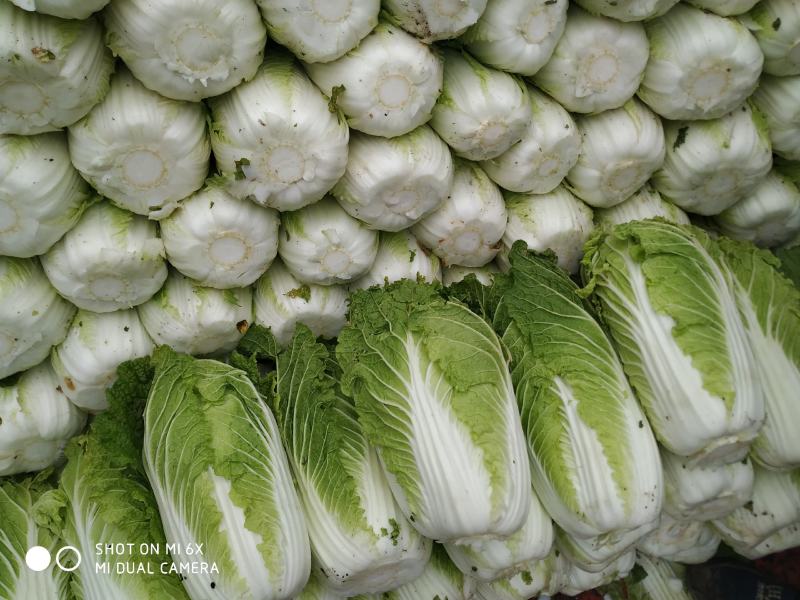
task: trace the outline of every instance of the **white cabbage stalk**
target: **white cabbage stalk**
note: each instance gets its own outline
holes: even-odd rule
[[[644,571],[644,577],[640,579],[634,573],[632,581],[626,582],[628,593],[624,598],[641,598],[649,600],[693,600],[695,596],[686,587],[684,577],[684,567],[669,561],[651,557],[637,552],[636,559],[637,566]],[[608,600],[621,600],[621,596],[611,595]]]
[[[313,570],[322,573],[328,587],[345,596],[381,592],[409,583],[419,577],[430,559],[431,541],[421,536],[404,516],[393,496],[375,449],[368,444],[351,399],[342,394],[338,380],[339,371],[326,346],[316,342],[314,334],[307,328],[300,326],[288,349],[271,356],[276,362],[274,413],[305,512],[314,563]]]
[[[747,14],[740,19],[750,30],[758,42],[765,57],[764,72],[773,75],[783,76],[792,75],[800,75],[800,5],[794,0],[762,0]]]
[[[351,216],[330,196],[322,200],[297,211],[283,213],[281,217],[282,226],[279,235],[279,255],[292,274],[304,283],[328,285],[353,281],[366,274],[374,262],[378,249],[378,233],[366,227],[363,223]]]
[[[796,76],[777,77],[765,75],[760,78],[759,86],[752,97],[752,102],[762,113],[766,121],[772,146],[773,152],[787,160],[800,161],[800,75]]]
[[[749,10],[760,1],[758,0],[688,0],[689,3],[703,10],[712,12],[723,17],[741,15]]]
[[[100,412],[109,408],[105,392],[117,379],[117,366],[126,361],[150,355],[154,348],[154,344],[145,330],[135,310],[129,309],[105,313],[97,313],[81,310],[76,313],[65,341],[52,349],[51,364],[60,381],[61,390],[75,405],[89,412]]]
[[[633,549],[620,556],[608,566],[599,572],[592,572],[584,570],[573,564],[569,564],[563,575],[564,579],[561,592],[569,596],[577,595],[585,591],[591,590],[627,576],[635,566],[636,553]]]
[[[79,410],[64,394],[59,386],[60,382],[50,365],[49,361],[45,361],[21,375],[17,382],[12,385],[0,388],[0,477],[40,470],[61,462],[64,447],[69,439],[81,431],[86,421],[86,414]]]
[[[610,208],[599,208],[594,210],[594,216],[597,224],[611,226],[637,220],[642,220],[659,217],[680,225],[688,225],[690,220],[687,214],[678,207],[662,199],[659,193],[648,183],[636,192],[628,199]]]
[[[434,543],[431,558],[421,575],[415,580],[401,587],[374,596],[374,600],[418,600],[425,599],[466,600],[472,598],[476,585],[475,580],[465,575],[453,564],[440,544]]]
[[[179,271],[204,286],[224,289],[251,285],[265,272],[277,255],[280,220],[277,212],[251,202],[233,197],[223,187],[209,186],[182,202],[180,208],[167,218],[159,223],[168,261]]]
[[[526,86],[516,76],[484,66],[465,52],[447,48],[442,50],[445,68],[442,92],[437,101],[430,124],[439,135],[453,150],[457,155],[470,160],[487,160],[498,156],[522,139],[532,115],[531,107]]]
[[[496,540],[484,540],[462,544],[444,544],[448,555],[455,565],[465,574],[479,581],[488,582],[503,578],[507,579],[526,569],[531,562],[544,559],[550,554],[554,539],[554,531],[552,522],[535,493],[531,493],[531,504],[527,519],[520,529],[507,538]]]
[[[623,22],[642,21],[663,15],[676,4],[679,0],[621,0],[617,1],[599,0],[576,0],[577,4],[589,12],[616,19]]]
[[[510,578],[497,580],[492,582],[478,582],[476,600],[527,600],[538,597],[541,593],[543,598],[557,594],[562,589],[571,566],[561,552],[554,549],[545,559],[529,562],[525,569]]]
[[[442,277],[443,285],[448,286],[462,281],[470,275],[474,275],[479,283],[485,286],[491,286],[495,274],[500,271],[494,262],[480,267],[447,266],[443,270]]]
[[[492,0],[476,24],[460,37],[470,53],[483,63],[498,69],[529,76],[534,74],[547,63],[551,56],[566,24],[568,2],[564,0]]]
[[[327,338],[335,338],[346,323],[348,293],[343,286],[325,286],[301,283],[289,272],[280,260],[276,260],[256,284],[254,290],[254,317],[256,323],[270,329],[280,346],[285,347],[292,338],[297,323],[305,324],[316,336]]]
[[[294,600],[310,578],[311,556],[307,527],[275,419],[254,384],[243,371],[214,360],[198,360],[162,346],[153,355],[155,374],[144,414],[143,463],[157,503],[167,543],[177,548],[170,552],[175,563],[216,565],[216,570],[199,568],[181,580],[189,598],[197,600],[214,596],[227,599]]]
[[[0,379],[29,368],[43,361],[49,355],[51,347],[62,342],[67,334],[72,317],[76,310],[74,306],[62,298],[51,285],[37,261],[33,259],[22,259],[0,256]]]
[[[596,115],[581,116],[577,118],[577,125],[582,137],[582,150],[577,162],[566,177],[569,189],[591,207],[608,208],[624,201],[647,182],[653,173],[663,165],[665,156],[665,140],[661,120],[637,99],[632,99],[620,108],[606,111]]]
[[[427,43],[440,40],[456,38],[477,21],[486,8],[488,0],[384,0],[382,4],[395,22]]]
[[[164,285],[153,298],[138,307],[139,316],[146,331],[157,345],[168,345],[178,352],[196,355],[218,355],[233,350],[253,320],[252,293],[251,288],[240,288],[221,290],[201,286],[176,271],[171,271]]]
[[[25,10],[50,15],[64,19],[87,19],[91,14],[100,10],[108,4],[110,0],[10,0],[16,5]]]
[[[71,164],[65,135],[61,133],[48,133],[35,136],[0,135],[0,255],[20,257],[30,257],[43,254],[68,231],[73,227],[83,213],[93,195],[91,189]]]
[[[334,61],[358,45],[361,40],[377,25],[380,8],[380,0],[308,0],[256,0],[267,26],[268,32],[273,39],[287,48],[300,59],[309,63]]]
[[[665,15],[645,24],[650,44],[650,57],[638,95],[655,112],[668,119],[685,119],[690,120],[718,118],[739,106],[756,89],[764,58],[757,42],[745,27],[734,19],[726,19],[680,2]]]
[[[350,296],[349,324],[340,332],[336,356],[342,368],[341,385],[345,394],[353,394],[360,421],[370,443],[376,448],[397,502],[413,526],[425,536],[445,542],[460,543],[508,537],[522,527],[530,509],[530,469],[505,348],[490,325],[460,302],[443,300],[438,286],[403,280],[386,287],[360,290]],[[453,497],[470,498],[470,502],[452,502]],[[430,593],[413,598],[433,597]]]
[[[532,86],[527,87],[531,103],[532,117],[521,140],[502,154],[490,160],[483,161],[479,164],[495,182],[509,191],[542,194],[554,191],[577,161],[580,154],[582,145],[580,133],[571,115],[559,104]]]
[[[720,538],[708,522],[700,521],[676,521],[665,513],[661,516],[659,527],[639,541],[636,547],[639,551],[652,557],[687,564],[701,564],[709,560],[715,555],[720,543]]]
[[[658,516],[654,520],[635,529],[624,531],[617,531],[588,538],[575,537],[558,528],[556,539],[556,546],[573,566],[583,572],[595,574],[604,572],[622,557],[629,553],[638,542],[645,536],[656,529],[658,522]]]
[[[366,223],[372,228],[388,231],[401,231],[437,209],[451,191],[454,167],[449,148],[428,126],[423,126],[403,136],[388,139],[355,133],[351,137],[349,158],[346,173],[333,189],[332,193],[348,213]]]
[[[549,62],[533,76],[533,82],[571,112],[594,113],[619,107],[632,98],[638,88],[648,60],[648,40],[640,23],[623,23],[606,17],[592,15],[572,4],[569,9],[566,28]]]
[[[113,66],[112,55],[104,45],[102,26],[94,19],[65,21],[54,17],[25,12],[8,2],[1,2],[0,7],[0,71],[0,134],[7,133],[29,135],[51,131],[73,124],[89,112],[107,93]]]
[[[761,247],[774,247],[783,245],[794,239],[800,231],[800,189],[790,178],[773,169],[755,188],[750,194],[716,216],[714,220],[724,234],[733,239],[750,241]]]
[[[398,232],[381,232],[378,250],[375,260],[367,273],[350,285],[350,290],[365,289],[375,285],[380,286],[404,279],[415,281],[421,280],[431,283],[442,280],[442,270],[439,258],[428,250],[422,247],[417,240],[408,230]]]
[[[59,293],[80,308],[96,312],[109,312],[139,305],[153,296],[161,287],[167,276],[163,242],[158,236],[156,224],[143,217],[121,209],[106,201],[101,201],[88,209],[75,227],[53,246],[47,254],[41,256],[42,265],[49,280]]]
[[[664,512],[678,521],[707,521],[725,516],[748,501],[752,495],[753,483],[753,468],[749,459],[721,465],[706,467],[692,466],[686,458],[662,449],[661,456],[665,487]]]
[[[429,121],[443,83],[443,63],[436,51],[399,28],[383,21],[351,52],[333,62],[305,64],[306,73],[345,115],[351,128],[371,135],[391,137],[405,134]]]
[[[794,424],[800,420],[800,404],[797,392],[800,387],[800,291],[776,269],[781,264],[772,253],[757,249],[750,244],[739,243],[727,238],[720,238],[718,242],[723,254],[723,260],[735,274],[737,281],[735,287],[741,310],[751,341],[759,371],[759,377],[763,391],[767,416],[764,425],[754,443],[751,455],[755,461],[768,468],[782,470],[800,467],[800,440],[796,434]]]
[[[115,55],[120,56],[132,73],[147,87],[166,97],[179,100],[196,101],[224,93],[255,75],[263,59],[267,35],[257,7],[251,0],[227,0],[223,4],[212,0],[162,0],[155,4],[148,0],[116,0],[103,12],[108,43]]]
[[[279,210],[295,210],[320,200],[343,175],[347,163],[349,132],[347,125],[336,112],[329,110],[327,98],[313,84],[290,55],[272,49],[254,79],[235,88],[226,95],[209,100],[212,115],[211,142],[218,167],[228,180],[229,189],[234,196]]]
[[[69,128],[69,146],[73,164],[94,188],[122,208],[155,219],[166,217],[178,206],[178,202],[202,186],[208,172],[211,149],[206,129],[206,112],[203,106],[167,99],[145,88],[123,67],[113,77],[108,95],[85,118]]]
[[[780,530],[800,521],[800,470],[781,472],[771,471],[756,465],[754,468],[755,476],[752,499],[748,503],[722,518],[712,521],[725,543],[735,548],[752,549]]]
[[[664,166],[653,175],[652,183],[665,199],[686,211],[706,216],[718,214],[752,193],[768,173],[772,165],[772,156],[767,128],[759,114],[746,104],[721,118],[707,121],[664,121],[667,150]]]
[[[527,194],[510,194],[506,196],[506,205],[508,213],[508,224],[502,239],[503,249],[498,257],[501,268],[509,250],[516,240],[524,240],[530,249],[541,253],[550,248],[557,255],[559,266],[571,273],[576,273],[583,254],[583,246],[590,236],[594,227],[592,210],[564,187],[559,186],[550,193],[541,195]]]
[[[746,558],[751,560],[755,560],[782,551],[800,546],[800,523],[795,523],[779,530],[754,547],[740,547],[734,546],[734,550]]]
[[[442,259],[444,265],[459,265],[478,268],[493,260],[500,246],[500,241],[506,228],[507,216],[503,195],[499,189],[478,165],[458,159],[455,163],[453,186],[450,194],[436,210],[413,226],[411,230],[420,242]]]
[[[689,466],[704,466],[733,462],[743,459],[764,421],[764,402],[750,340],[738,309],[736,296],[731,288],[735,277],[728,268],[718,263],[719,249],[703,230],[655,220],[629,222],[610,229],[602,229],[588,246],[582,269],[587,290],[592,292],[612,336],[628,377],[660,442],[671,452],[688,457]]]

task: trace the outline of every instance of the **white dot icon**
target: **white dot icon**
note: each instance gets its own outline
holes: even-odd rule
[[[41,546],[32,546],[27,552],[25,558],[26,563],[29,568],[34,571],[39,572],[43,571],[49,567],[51,563],[51,555],[48,549]]]

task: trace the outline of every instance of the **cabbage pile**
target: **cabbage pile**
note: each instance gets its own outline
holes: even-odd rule
[[[519,600],[602,588],[610,597],[685,598],[683,564],[704,563],[724,544],[748,560],[800,545],[800,64],[800,5],[790,0],[0,0],[0,599],[372,600]]]

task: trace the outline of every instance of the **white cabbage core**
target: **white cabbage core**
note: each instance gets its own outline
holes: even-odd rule
[[[225,233],[213,241],[209,246],[208,255],[214,263],[227,267],[236,265],[248,258],[251,252],[248,244],[235,233]]]
[[[34,84],[26,82],[8,82],[0,86],[0,106],[7,110],[22,116],[37,113],[44,109],[47,104],[47,98],[40,88]]]
[[[105,275],[97,278],[91,281],[89,285],[89,293],[96,299],[104,301],[113,302],[120,298],[129,296],[128,291],[128,282],[118,277]]]
[[[157,152],[144,148],[137,148],[127,153],[122,160],[122,174],[124,179],[130,186],[140,189],[152,189],[162,184],[168,175],[168,170],[165,166],[165,162]]]
[[[377,98],[379,104],[388,109],[396,109],[405,107],[408,102],[413,97],[414,87],[411,81],[404,75],[400,73],[384,75],[377,83],[375,89]]]
[[[717,100],[725,95],[730,83],[730,79],[731,67],[724,64],[718,64],[702,70],[695,74],[689,83],[687,93],[699,103],[703,104]]]

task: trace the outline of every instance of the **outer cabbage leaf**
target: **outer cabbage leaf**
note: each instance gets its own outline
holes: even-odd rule
[[[196,573],[184,579],[184,585],[193,600],[207,599],[209,588],[226,598],[251,598],[255,600],[287,600],[296,596],[308,581],[310,566],[310,549],[304,517],[273,416],[244,372],[213,360],[199,360],[162,346],[154,354],[155,376],[145,411],[144,456],[145,468],[158,503],[168,542],[181,545],[172,555],[176,563],[197,560],[191,549],[202,543],[205,562],[219,570]]]
[[[593,293],[614,341],[629,379],[660,442],[673,453],[691,457],[690,463],[706,465],[741,460],[764,420],[763,398],[747,333],[738,311],[735,295],[731,288],[733,274],[714,260],[718,250],[704,232],[658,220],[628,222],[603,231],[588,243],[583,265],[588,286],[584,291]]]
[[[630,388],[610,340],[566,273],[556,268],[550,257],[527,255],[521,242],[511,252],[511,283],[504,293],[495,318],[495,327],[506,332],[503,337],[513,356],[512,374],[529,447],[534,485],[549,513],[560,526],[573,536],[585,538],[613,532],[633,530],[656,520],[660,512],[663,486],[657,446],[654,437]]]
[[[47,528],[40,527],[36,521],[37,511],[41,505],[42,496],[54,487],[53,472],[47,469],[33,477],[22,479],[7,479],[0,484],[0,573],[0,597],[6,599],[69,600],[73,598],[69,588],[69,575],[53,562],[42,571],[35,571],[26,565],[26,554],[31,547],[40,546],[48,550],[52,558],[64,543]]]
[[[118,370],[119,377],[108,393],[110,409],[95,419],[87,433],[72,439],[66,450],[68,461],[62,474],[58,490],[49,494],[37,518],[79,551],[83,560],[72,576],[71,585],[75,596],[83,600],[139,600],[143,598],[168,598],[177,600],[186,597],[177,574],[165,575],[161,570],[163,562],[169,567],[171,562],[166,551],[164,534],[154,496],[148,484],[141,458],[143,427],[141,415],[153,373],[148,357],[121,364]],[[116,543],[134,544],[126,554],[98,554],[95,546]],[[152,570],[154,574],[117,572],[117,568],[136,564]],[[158,546],[158,553],[140,553],[140,544]],[[104,572],[99,568],[108,561],[110,572]]]
[[[751,245],[720,237],[719,244],[725,262],[736,277],[737,284],[735,288],[752,346],[764,396],[766,415],[764,425],[753,445],[752,457],[767,468],[788,469],[800,467],[800,437],[795,426],[800,422],[800,291],[776,269],[780,262],[768,252]]]
[[[530,479],[524,439],[503,347],[490,325],[462,305],[442,299],[436,286],[403,280],[385,287],[355,292],[350,303],[350,325],[341,332],[336,353],[344,372],[343,386],[345,393],[353,395],[366,436],[377,449],[387,473],[394,494],[404,513],[421,533],[438,540],[452,542],[508,536],[521,527],[530,507]]]
[[[246,348],[257,349],[255,355],[276,360],[274,412],[304,506],[315,562],[314,574],[322,573],[327,586],[343,596],[379,592],[398,587],[417,578],[425,567],[430,555],[430,542],[418,534],[407,521],[394,500],[374,449],[368,445],[357,419],[352,401],[343,395],[338,385],[339,368],[324,344],[317,343],[311,330],[300,324],[290,346],[284,351],[271,356],[267,352],[278,345],[265,330],[249,332]],[[257,334],[268,339],[253,341]]]

